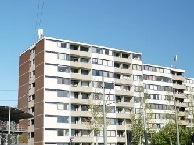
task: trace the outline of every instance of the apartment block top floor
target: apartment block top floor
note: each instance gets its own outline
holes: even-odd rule
[[[82,47],[83,49],[86,48],[94,48],[99,49],[96,51],[100,51],[96,53],[101,53],[101,51],[106,50],[112,51],[110,52],[112,53],[108,55],[110,55],[126,58],[130,58],[140,60],[141,62],[142,58],[142,53],[135,52],[124,50],[114,48],[110,47],[96,45],[85,43],[73,41],[60,39],[55,38],[51,37],[46,37],[46,36],[44,37],[43,38],[39,40],[27,49],[20,54],[20,56],[27,51],[33,49],[36,45],[36,44],[42,40],[44,40],[56,42],[59,44],[57,45],[62,45],[59,47],[65,47],[67,42],[68,43],[69,43],[75,46]],[[70,48],[73,49],[77,49],[75,48]],[[119,55],[122,53],[122,56]],[[90,51],[92,52],[95,50]]]
[[[166,67],[158,65],[148,64],[143,64],[143,70],[151,71],[155,72],[166,73],[171,73],[171,71],[174,72],[183,74],[185,71],[186,70],[169,67]]]

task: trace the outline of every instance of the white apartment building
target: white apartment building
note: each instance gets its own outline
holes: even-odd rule
[[[175,115],[174,102],[176,102],[178,116],[177,117],[178,120],[180,125],[187,125],[186,115],[185,113],[185,109],[188,105],[184,102],[186,98],[184,94],[185,86],[183,85],[184,79],[183,75],[184,71],[184,70],[165,67],[149,64],[143,64],[143,74],[144,92],[148,94],[148,98],[146,98],[146,103],[149,104],[146,110],[147,112],[152,114],[150,118],[148,118],[149,120],[149,129],[159,129],[165,125],[167,123],[173,119],[175,119]]]
[[[114,83],[114,89],[105,89],[105,98],[111,109],[107,114],[107,118],[110,122],[110,124],[107,128],[107,139],[108,145],[124,145],[126,142],[126,138],[127,130],[130,130],[129,120],[131,108],[134,108],[134,96],[139,96],[134,91],[137,86],[142,83],[142,66],[141,53],[138,53],[84,43],[76,42],[48,37],[44,37],[20,55],[19,84],[19,93],[18,104],[19,108],[28,111],[34,115],[34,118],[28,121],[20,122],[24,125],[28,125],[28,143],[38,145],[48,144],[59,145],[66,145],[70,144],[70,139],[72,136],[74,145],[93,145],[96,141],[93,131],[89,130],[85,122],[87,117],[92,117],[90,111],[88,109],[89,101],[97,101],[102,100],[103,95],[102,82],[104,77],[104,82],[110,83]],[[101,133],[98,139],[99,145],[103,145],[103,134]]]
[[[185,78],[185,82],[184,83],[186,87],[185,94],[187,98],[185,102],[187,103],[187,107],[185,113],[187,113],[188,125],[188,127],[193,127],[193,113],[194,109],[193,111],[194,103],[194,78]]]

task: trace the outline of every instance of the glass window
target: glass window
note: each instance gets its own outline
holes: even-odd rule
[[[103,60],[103,65],[108,66],[108,61],[107,60]]]
[[[104,49],[105,54],[108,55],[109,55],[109,50],[108,49]]]
[[[60,97],[68,97],[69,96],[69,92],[65,90],[57,90],[57,96]]]
[[[93,58],[92,60],[92,64],[98,64],[98,59],[97,58]]]
[[[57,136],[64,136],[63,130],[62,129],[58,129],[60,130],[57,130]]]
[[[61,43],[61,48],[66,48],[67,47],[67,43]]]
[[[80,62],[81,60],[81,62],[88,63],[89,61],[89,59],[87,58],[81,58]]]
[[[68,123],[69,121],[69,117],[65,116],[58,116],[57,118],[57,122],[60,123]]]
[[[99,59],[98,60],[98,64],[101,65],[103,64],[103,60]]]
[[[58,72],[70,72],[70,67],[68,66],[58,66]]]
[[[81,84],[81,86],[88,87],[89,86],[89,82],[87,81],[82,81]]]
[[[112,67],[113,66],[113,62],[112,61],[108,61],[108,66]]]

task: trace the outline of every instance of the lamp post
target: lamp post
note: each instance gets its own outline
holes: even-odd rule
[[[175,90],[173,87],[173,96],[174,100],[175,112],[175,121],[176,127],[177,141],[177,145],[180,145],[179,137],[179,133],[178,122],[177,115],[178,117],[177,113],[177,109],[175,95]],[[177,55],[175,55],[174,60],[174,69],[176,69]]]
[[[104,141],[104,145],[107,145],[107,131],[106,116],[106,106],[105,91],[105,87],[104,76],[102,76],[103,86],[103,127],[104,125],[103,130],[103,135],[104,133],[103,137]]]

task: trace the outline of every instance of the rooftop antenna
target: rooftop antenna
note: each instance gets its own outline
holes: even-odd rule
[[[43,29],[38,29],[38,40],[42,38],[43,36]]]

